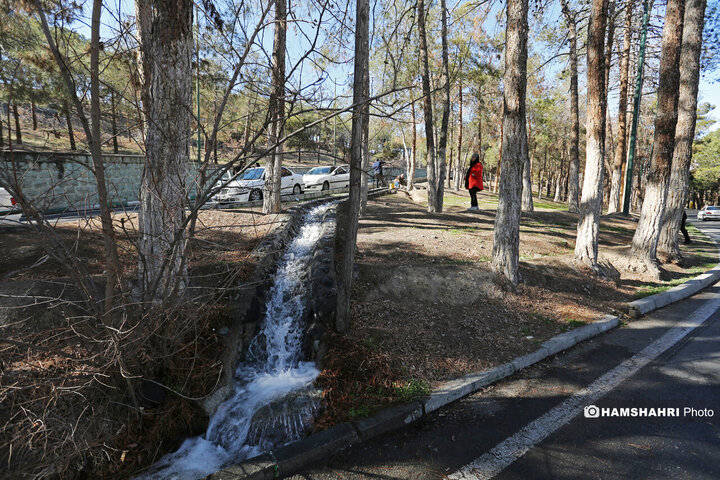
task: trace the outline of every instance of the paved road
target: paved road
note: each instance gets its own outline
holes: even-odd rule
[[[708,234],[714,237],[718,241],[720,241],[720,221],[710,220],[712,221],[705,221],[705,222],[697,220],[697,210],[686,210],[688,219],[687,217],[688,222],[694,225]],[[682,242],[682,235],[680,239]]]
[[[720,479],[720,311],[720,286],[715,286],[691,298],[590,341],[432,414],[415,426],[338,454],[323,465],[294,476],[293,480],[366,479],[478,479],[483,478],[514,479]],[[664,414],[678,412],[678,417],[619,417],[585,418],[583,409],[591,404],[612,414],[614,408],[666,408]],[[702,226],[720,236],[720,226],[706,222]]]

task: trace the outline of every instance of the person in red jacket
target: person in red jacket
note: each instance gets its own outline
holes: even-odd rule
[[[467,211],[479,211],[477,197],[477,192],[483,190],[483,166],[480,162],[479,156],[477,153],[473,153],[468,170],[465,176],[465,188],[469,190],[471,201],[471,206]]]

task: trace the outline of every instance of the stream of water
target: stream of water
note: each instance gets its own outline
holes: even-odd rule
[[[322,222],[323,215],[332,205],[325,204],[314,208],[304,215],[301,230],[287,248],[280,261],[266,305],[266,316],[257,335],[251,343],[244,362],[236,369],[232,395],[220,405],[210,419],[208,429],[203,436],[187,439],[176,452],[166,455],[145,474],[135,478],[139,480],[195,480],[204,477],[229,465],[257,455],[271,448],[300,438],[309,425],[317,405],[312,394],[312,386],[319,372],[314,363],[302,360],[303,315],[309,294],[308,268],[316,244],[326,231],[327,225]]]

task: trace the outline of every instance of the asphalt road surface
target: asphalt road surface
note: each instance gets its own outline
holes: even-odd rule
[[[690,298],[589,341],[432,414],[411,427],[339,453],[326,462],[292,477],[296,480],[357,479],[539,479],[720,479],[720,319],[720,286],[714,286]],[[720,236],[720,222],[701,222],[702,229]]]

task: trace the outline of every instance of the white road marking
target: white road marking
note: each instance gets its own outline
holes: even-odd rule
[[[491,450],[459,470],[448,476],[449,480],[478,480],[491,479],[524,455],[527,451],[566,424],[581,412],[584,407],[594,403],[682,339],[706,320],[720,307],[720,297],[707,303],[694,312],[686,321],[671,329],[640,352],[612,369],[589,385],[527,425],[515,434],[497,445]]]

